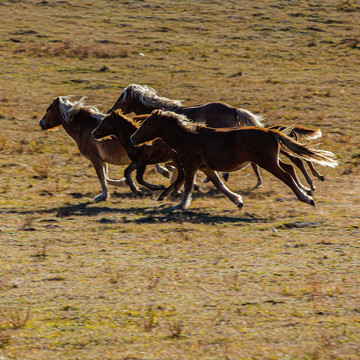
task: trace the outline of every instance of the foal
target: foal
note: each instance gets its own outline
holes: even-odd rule
[[[106,116],[92,132],[92,136],[97,140],[101,140],[113,135],[118,139],[132,161],[128,167],[124,170],[124,175],[130,187],[133,192],[140,195],[141,191],[136,187],[131,178],[131,173],[136,169],[137,173],[136,178],[139,183],[154,191],[157,190],[163,190],[166,188],[162,185],[152,185],[143,180],[143,176],[147,165],[172,161],[178,166],[177,154],[162,140],[158,139],[153,142],[151,146],[146,146],[136,147],[131,143],[130,136],[139,128],[140,123],[123,115],[120,111],[113,111],[110,115]]]
[[[138,145],[159,137],[165,141],[168,145],[176,151],[185,174],[185,188],[181,202],[172,209],[184,210],[190,205],[194,179],[197,170],[211,170],[213,173],[206,173],[216,187],[222,191],[222,183],[215,171],[235,171],[243,167],[250,162],[255,163],[269,172],[289,186],[300,201],[314,205],[313,199],[302,191],[298,186],[294,178],[294,167],[279,160],[279,148],[285,153],[306,160],[314,161],[320,164],[333,167],[337,165],[334,154],[327,151],[310,149],[276,130],[251,127],[236,129],[218,129],[208,128],[200,124],[191,123],[186,117],[170,112],[155,110],[143,123],[132,137],[133,144]],[[238,196],[232,198],[228,196],[238,207],[244,206],[240,195],[234,194]],[[178,178],[169,188],[183,180]]]

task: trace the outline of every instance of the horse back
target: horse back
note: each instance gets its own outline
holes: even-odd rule
[[[191,106],[187,107],[183,107],[176,112],[187,116],[191,120],[195,122],[201,122],[206,124],[206,126],[216,128],[234,128],[239,126],[235,108],[225,103],[219,102],[206,103],[208,104]]]

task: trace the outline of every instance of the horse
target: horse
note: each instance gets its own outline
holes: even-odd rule
[[[254,163],[266,170],[285,183],[294,193],[300,201],[315,206],[314,200],[297,186],[296,174],[292,165],[284,163],[279,157],[280,148],[286,154],[306,160],[313,161],[325,166],[336,167],[337,163],[334,154],[328,151],[311,149],[308,147],[276,130],[254,127],[246,127],[235,129],[217,129],[207,127],[200,123],[194,123],[184,116],[173,112],[158,110],[154,110],[133,135],[131,139],[134,145],[139,145],[159,137],[167,143],[170,147],[176,151],[185,175],[185,183],[183,195],[180,203],[171,209],[185,211],[191,203],[191,194],[196,173],[200,169],[213,171],[207,175],[217,188],[222,191],[223,183],[215,171],[224,171],[229,172],[236,171],[246,166],[249,162]],[[233,197],[227,196],[241,209],[243,205],[241,196],[233,192]],[[177,186],[184,179],[178,178],[165,192],[173,186]]]
[[[114,180],[108,178],[108,164],[121,165],[128,165],[130,160],[123,146],[117,138],[109,139],[102,142],[98,142],[92,137],[91,133],[99,123],[105,116],[96,107],[84,105],[84,97],[78,101],[71,101],[72,96],[60,96],[54,98],[51,104],[47,107],[46,112],[39,122],[39,124],[42,130],[50,130],[62,126],[70,137],[75,141],[81,154],[91,162],[97,174],[101,187],[101,193],[94,197],[95,202],[105,200],[109,197],[107,185],[122,186],[126,184],[126,179]],[[137,116],[138,120],[145,117]]]
[[[180,100],[173,100],[163,97],[158,96],[156,90],[150,87],[136,84],[129,84],[123,91],[112,107],[106,112],[108,113],[117,109],[121,109],[125,115],[132,112],[136,114],[149,114],[156,109],[171,111],[187,116],[192,121],[206,124],[206,126],[216,128],[236,128],[244,126],[253,126],[264,127],[263,123],[263,119],[260,115],[256,115],[246,109],[237,108],[222,102],[213,102],[199,105],[189,106],[184,106]],[[292,131],[289,135],[298,139],[315,139],[321,136],[321,131],[318,129],[312,129],[294,126]],[[302,185],[303,189],[309,192],[315,190],[315,185],[306,170],[301,160],[292,156],[289,160],[293,161],[303,174],[311,189],[307,189]],[[255,163],[251,165],[257,177],[257,183],[254,188],[262,186],[263,181],[259,169]],[[316,171],[312,163],[307,162],[313,175],[324,181],[324,177]],[[283,128],[283,125],[274,125],[274,128]],[[223,174],[224,179],[228,179],[228,174]]]
[[[102,140],[115,136],[122,145],[131,161],[130,165],[124,170],[124,175],[132,191],[137,195],[141,195],[140,189],[136,187],[131,178],[131,174],[136,168],[136,178],[138,182],[153,191],[158,190],[163,190],[166,188],[162,185],[152,185],[143,180],[143,175],[146,169],[146,166],[150,164],[155,164],[163,162],[173,162],[178,169],[179,165],[177,155],[163,140],[159,139],[155,140],[150,146],[135,147],[131,142],[130,138],[140,126],[141,122],[137,121],[122,114],[120,110],[117,110],[104,117],[94,130],[92,132],[93,139]]]

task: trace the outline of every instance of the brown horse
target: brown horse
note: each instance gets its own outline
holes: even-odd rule
[[[296,175],[293,166],[285,163],[279,159],[279,149],[281,148],[284,153],[327,166],[333,167],[337,165],[334,154],[328,151],[314,150],[307,147],[276,130],[253,127],[248,127],[236,129],[220,129],[208,128],[201,124],[195,124],[191,122],[184,116],[171,112],[166,112],[159,110],[154,110],[132,137],[132,141],[136,146],[159,137],[165,141],[168,145],[176,151],[185,174],[185,188],[181,202],[172,209],[185,210],[190,204],[195,174],[199,170],[212,170],[207,175],[214,184],[221,190],[216,184],[222,183],[215,171],[221,171],[232,172],[240,169],[250,162],[258,165],[271,173],[290,187],[300,201],[314,205],[313,199],[300,189],[295,179]],[[238,196],[232,199],[228,196],[239,208],[243,206],[240,195],[234,194]],[[177,179],[170,187],[181,181]]]
[[[123,146],[117,138],[109,139],[102,142],[98,142],[92,137],[91,133],[98,124],[105,116],[98,111],[95,107],[84,105],[83,100],[77,101],[71,101],[71,96],[56,97],[48,107],[45,114],[40,121],[39,124],[42,130],[47,130],[62,126],[70,137],[75,141],[81,154],[90,161],[94,167],[101,185],[102,192],[93,199],[97,201],[108,199],[108,193],[107,184],[121,186],[126,184],[125,178],[120,180],[113,180],[108,178],[108,164],[123,165],[128,165],[130,160]]]
[[[161,109],[174,112],[185,115],[192,121],[206,124],[206,126],[216,128],[236,128],[244,126],[254,126],[263,127],[262,117],[254,114],[249,111],[220,102],[215,102],[199,105],[189,106],[185,106],[178,100],[173,100],[158,96],[156,90],[150,87],[136,84],[130,84],[125,88],[123,92],[113,105],[108,111],[108,113],[116,109],[121,109],[125,115],[133,112],[136,114],[149,114],[156,109]],[[315,139],[321,135],[321,131],[317,129],[310,129],[297,126],[294,126],[292,132],[288,135],[297,139]],[[314,184],[300,159],[293,157],[289,157],[301,171],[311,188],[311,190],[315,190]],[[251,164],[257,177],[257,183],[255,188],[260,187],[263,182],[257,164]],[[308,161],[308,164],[313,174],[323,181],[325,177],[317,173],[312,163]],[[274,128],[283,129],[283,125],[275,125]],[[304,190],[311,192],[306,186],[301,185]],[[227,174],[223,174],[224,178],[227,179]]]
[[[162,185],[152,185],[143,180],[143,176],[147,165],[173,161],[178,168],[178,162],[176,153],[162,140],[160,139],[155,140],[150,146],[135,147],[130,140],[131,135],[138,129],[141,123],[125,116],[118,110],[105,117],[92,132],[92,136],[97,140],[101,140],[110,136],[114,136],[118,139],[132,161],[128,167],[124,170],[124,175],[132,191],[137,194],[141,194],[141,190],[136,187],[131,178],[131,173],[136,169],[137,173],[136,178],[139,183],[154,191],[157,190],[163,190],[166,188]]]

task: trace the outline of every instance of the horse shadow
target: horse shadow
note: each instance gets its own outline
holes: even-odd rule
[[[269,220],[247,212],[242,212],[238,209],[230,210],[223,210],[221,214],[213,213],[194,207],[189,210],[183,212],[179,211],[171,211],[173,204],[168,203],[150,207],[114,207],[101,203],[97,203],[93,201],[86,201],[86,202],[75,204],[67,204],[42,210],[26,210],[20,211],[12,210],[8,213],[15,213],[25,215],[34,215],[39,214],[52,216],[52,219],[43,219],[42,222],[53,221],[54,217],[60,219],[64,219],[78,217],[92,217],[102,215],[104,216],[100,219],[93,220],[102,223],[133,223],[140,224],[173,223],[182,223],[189,222],[197,224],[216,224],[227,223],[231,224],[254,223],[263,223]],[[110,215],[120,215],[118,220],[113,217],[106,217]]]
[[[254,223],[265,222],[268,220],[247,212],[242,213],[237,208],[233,211],[227,210],[227,214],[214,214],[195,207],[190,210],[184,211],[172,211],[172,205],[168,204],[162,204],[158,206],[143,208],[145,207],[128,207],[124,208],[118,207],[114,208],[106,205],[89,201],[81,204],[62,206],[53,210],[56,214],[56,216],[64,218],[74,216],[96,216],[102,214],[106,217],[104,217],[98,221],[102,223],[111,222],[117,222],[109,219],[105,215],[114,214],[122,215],[118,222],[125,223],[150,224],[171,222],[178,223],[188,222],[195,223],[215,224],[224,223]]]

